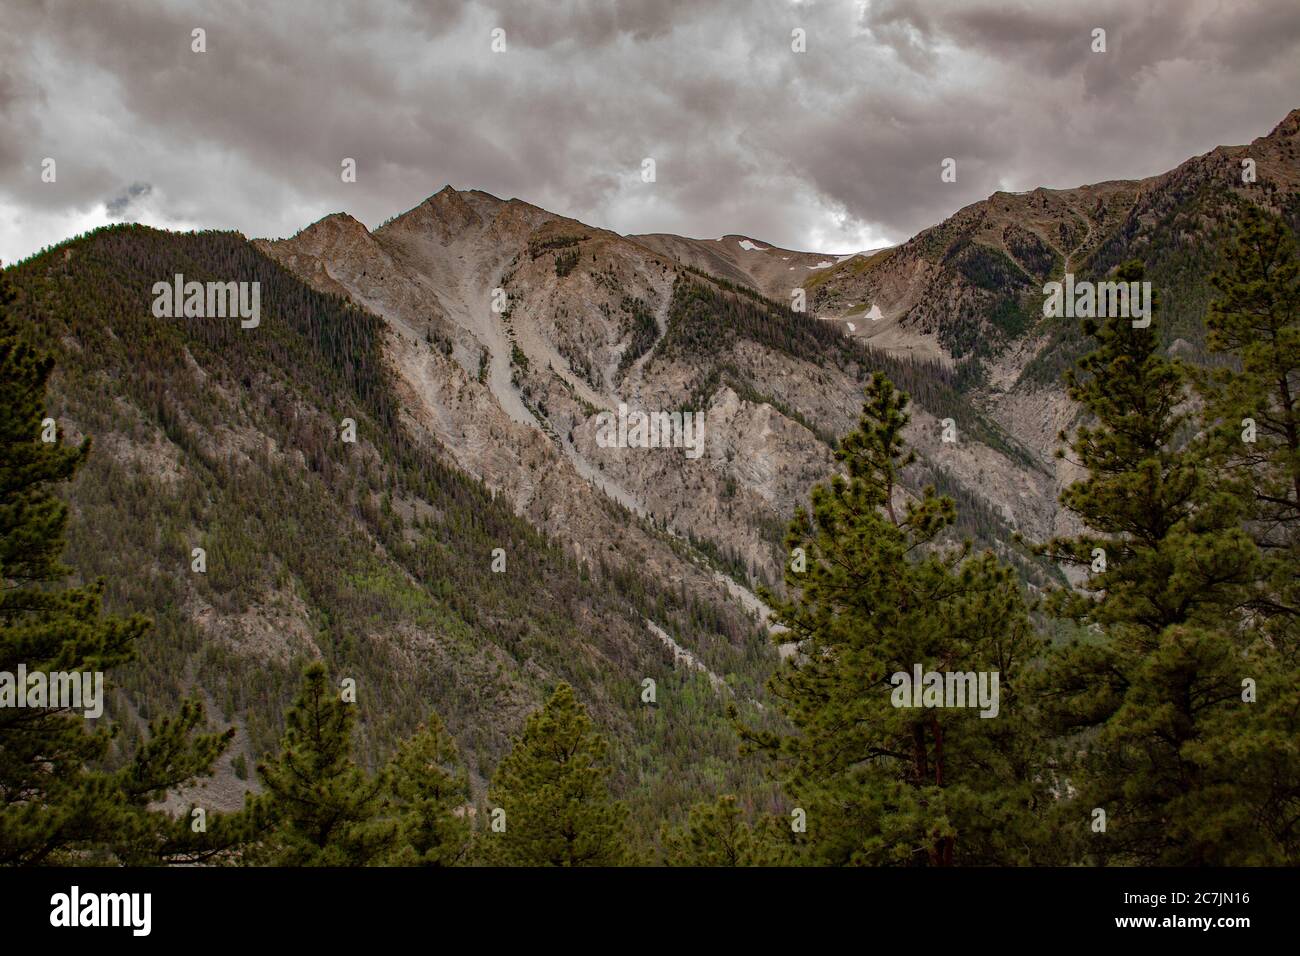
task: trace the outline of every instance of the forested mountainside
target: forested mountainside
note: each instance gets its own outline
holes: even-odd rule
[[[1298,111],[1249,147],[1221,148],[1148,180],[990,197],[896,248],[834,261],[730,235],[716,244],[663,236],[622,237],[521,202],[449,187],[372,231],[345,214],[331,214],[284,241],[114,226],[62,244],[6,270],[23,336],[55,361],[47,409],[69,442],[92,435],[92,451],[70,488],[69,559],[81,580],[105,578],[110,612],[144,611],[155,620],[136,661],[115,672],[110,713],[124,728],[119,757],[141,742],[141,724],[198,692],[214,726],[239,729],[207,792],[213,805],[230,808],[277,773],[250,774],[324,697],[323,671],[300,680],[307,660],[357,684],[358,759],[376,769],[435,711],[456,741],[477,804],[530,799],[526,750],[537,759],[556,723],[585,740],[583,705],[610,743],[611,782],[644,846],[658,825],[691,816],[704,829],[785,807],[782,787],[834,815],[866,769],[853,760],[828,780],[815,773],[844,757],[824,731],[873,696],[891,665],[952,653],[989,671],[1055,674],[1062,712],[1017,697],[996,731],[955,728],[968,862],[1042,862],[1044,850],[1009,844],[986,822],[1002,804],[1049,830],[1050,746],[1082,754],[1113,730],[1122,761],[1077,770],[1151,827],[1187,762],[1225,787],[1198,740],[1242,754],[1288,733],[1284,695],[1247,721],[1225,707],[1241,684],[1234,659],[1259,661],[1260,683],[1281,694],[1293,650],[1289,633],[1251,630],[1290,599],[1283,566],[1256,560],[1250,488],[1286,471],[1281,456],[1256,473],[1220,432],[1248,410],[1210,395],[1201,449],[1185,447],[1193,422],[1179,408],[1197,376],[1169,359],[1238,370],[1250,345],[1207,337],[1211,279],[1245,222],[1260,236],[1296,220]],[[1155,286],[1160,319],[1142,335],[1043,316],[1043,284],[1066,274],[1100,279],[1119,265]],[[928,733],[923,727],[912,758],[889,746],[859,823],[894,819],[920,828],[896,847],[951,863],[953,836],[933,836]],[[1060,434],[1116,412],[1103,380],[1061,380],[1089,349],[1157,436],[1113,474],[1082,439],[1059,461]],[[179,275],[190,281],[260,283],[261,320],[157,316],[153,285]],[[1149,791],[1125,794],[1149,729],[1129,724],[1128,693],[1165,694],[1165,682],[1209,703],[1173,715],[1179,752],[1154,757]],[[700,449],[609,446],[601,420],[618,407],[701,416]],[[844,606],[791,573],[795,541],[807,556],[845,545],[850,561],[814,565],[828,587],[859,560],[892,603],[882,619],[870,588]],[[1274,842],[1241,852],[1269,861],[1293,852],[1290,757],[1254,789]],[[1148,495],[1160,527],[1141,540],[1087,537],[1112,519],[1089,496],[1099,481],[1110,507]],[[1074,606],[1068,589],[1042,607],[1037,593],[1065,583],[1062,567],[1115,580],[1114,619]],[[1131,829],[1105,853],[1147,862],[1177,858],[1184,845],[1164,829],[1156,844]],[[821,862],[861,862],[845,844],[803,848]],[[800,695],[823,679],[836,687],[825,715]],[[1198,496],[1189,512],[1163,496],[1185,479]],[[785,776],[738,752],[742,744],[777,757]],[[1219,488],[1202,462],[1218,461],[1241,487]],[[1221,844],[1200,833],[1192,858],[1215,859]],[[1223,277],[1241,313],[1251,283]],[[1229,569],[1221,577],[1195,560],[1203,546]],[[888,841],[861,850],[873,863],[893,858]],[[1088,570],[1098,540],[1116,565]],[[1189,643],[1195,666],[1161,656]],[[1061,845],[1060,859],[1078,862],[1091,852]],[[859,643],[879,629],[889,653]],[[833,533],[847,524],[860,532],[847,546]],[[1180,597],[1148,592],[1167,578]]]
[[[775,655],[754,623],[703,595],[613,561],[597,545],[583,558],[515,513],[508,501],[447,462],[437,443],[407,426],[383,342],[384,322],[339,298],[310,289],[234,233],[175,235],[134,225],[101,230],[28,260],[7,272],[32,341],[56,359],[49,411],[71,439],[92,435],[94,448],[69,495],[73,507],[69,559],[83,579],[105,578],[109,609],[145,612],[156,621],[136,661],[116,676],[110,711],[115,718],[151,718],[197,688],[210,702],[216,723],[239,725],[237,745],[215,786],[236,806],[246,766],[273,750],[305,660],[320,658],[357,682],[364,756],[373,763],[437,707],[476,777],[489,773],[545,690],[561,679],[572,684],[615,744],[616,786],[633,801],[659,812],[725,786],[751,790],[723,711],[730,699],[749,710]],[[256,329],[241,329],[239,318],[160,319],[151,314],[152,284],[179,273],[189,280],[260,281],[262,316]],[[674,668],[673,652],[647,625],[665,630],[731,685],[720,692],[699,669]],[[643,678],[655,678],[673,707],[645,708],[640,700]],[[615,503],[593,518],[614,525],[633,521]],[[206,551],[206,574],[192,571],[193,548]],[[356,443],[340,440],[346,418],[356,421]],[[497,548],[506,570],[492,571]]]
[[[894,328],[931,339],[949,362],[967,360],[985,367],[984,374],[968,373],[969,380],[983,379],[992,371],[993,387],[1055,385],[1077,355],[1080,337],[1065,340],[1067,321],[1042,319],[1043,284],[1069,271],[1081,279],[1099,279],[1127,259],[1140,255],[1148,265],[1148,278],[1163,294],[1166,346],[1181,338],[1202,353],[1205,307],[1210,297],[1209,281],[1242,203],[1260,204],[1293,221],[1300,212],[1296,193],[1300,186],[1300,110],[1294,110],[1269,133],[1246,146],[1219,147],[1168,172],[1137,181],[1114,181],[1068,189],[1036,189],[1021,193],[999,192],[966,208],[894,249],[846,260],[816,276],[809,284],[818,314],[839,318],[861,314],[874,303],[883,311],[880,322],[863,324],[864,335],[889,341]],[[1253,164],[1245,181],[1245,159]]]
[[[1300,221],[1300,110],[1293,110],[1269,133],[1244,146],[1221,146],[1162,174],[1135,181],[1112,181],[1070,189],[1036,189],[1021,193],[1000,192],[971,205],[898,247],[848,259],[818,273],[807,283],[813,312],[883,350],[932,359],[954,367],[963,396],[1055,474],[1053,498],[1079,473],[1066,462],[1052,462],[1060,431],[1076,424],[1078,409],[1064,394],[1062,378],[1086,345],[1077,319],[1043,317],[1044,285],[1069,273],[1081,280],[1099,280],[1130,257],[1143,260],[1163,317],[1158,333],[1170,353],[1212,363],[1223,359],[1206,353],[1204,314],[1212,293],[1210,282],[1235,223],[1245,209],[1259,206],[1294,226]],[[874,307],[880,311],[878,321],[864,317]]]

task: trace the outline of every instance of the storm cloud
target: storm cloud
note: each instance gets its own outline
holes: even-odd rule
[[[108,200],[105,204],[106,215],[110,218],[117,219],[123,218],[136,200],[151,193],[152,187],[147,183],[134,183],[128,187],[120,194]]]
[[[333,211],[347,211],[373,228],[449,184],[521,199],[620,232],[670,232],[707,238],[735,232],[786,247],[841,253],[903,239],[991,192],[1150,176],[1217,145],[1243,143],[1266,133],[1300,102],[1300,6],[1290,0],[1065,0],[1037,3],[992,0],[833,2],[666,0],[660,2],[383,0],[298,3],[6,0],[0,47],[0,258],[10,261],[120,216],[172,228],[233,228],[252,236],[284,236]],[[941,162],[957,162],[957,181],[940,182]],[[641,181],[642,159],[656,160],[656,182]],[[341,163],[356,160],[356,183],[342,182]],[[1093,52],[1093,30],[1106,30],[1106,53]],[[41,180],[44,160],[56,160],[55,182]],[[195,29],[205,30],[206,53],[192,50]],[[796,29],[806,38],[806,53],[791,49]]]

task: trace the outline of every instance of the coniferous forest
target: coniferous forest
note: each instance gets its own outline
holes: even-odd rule
[[[353,952],[418,943],[524,948],[955,949],[1081,945],[1094,934],[1239,949],[1293,924],[1289,877],[1300,864],[1300,54],[1296,0],[284,0],[6,0],[0,4],[0,932],[11,951],[93,950],[151,937],[181,954],[203,945]]]
[[[1224,240],[1204,314],[1204,361],[1172,355],[1162,340],[1160,302],[1147,328],[1119,317],[1080,320],[1078,356],[1063,381],[1081,416],[1058,442],[1079,473],[1060,498],[1078,532],[1014,544],[1016,559],[981,544],[905,438],[914,402],[941,404],[958,382],[854,348],[784,308],[701,275],[679,275],[659,360],[720,353],[737,336],[861,369],[862,407],[856,427],[832,440],[834,464],[789,517],[784,581],[758,590],[781,630],[774,636],[671,584],[553,541],[407,429],[376,316],[305,285],[234,233],[178,235],[132,226],[97,231],[5,270],[0,295],[0,671],[104,672],[106,713],[89,721],[58,707],[0,708],[0,862],[10,865],[403,866],[1292,866],[1300,859],[1300,259],[1285,220],[1246,206]],[[235,274],[261,281],[267,334],[244,337],[230,321],[159,324],[146,308],[152,277],[180,272],[195,279]],[[900,706],[897,676],[914,670],[997,675],[996,711]],[[257,654],[238,653],[194,624],[194,608],[233,620],[283,605],[309,607],[314,641],[266,628]],[[241,806],[211,807],[202,785],[224,766],[250,785]],[[697,652],[704,669],[676,668],[673,654],[638,637],[647,618]],[[1117,279],[1142,282],[1144,262],[1118,262]],[[704,369],[697,387],[719,388],[727,369]],[[353,419],[360,442],[334,440],[341,419]],[[508,554],[508,574],[491,571],[494,548]],[[1030,582],[1025,567],[1062,569]],[[705,673],[726,674],[720,695]],[[792,646],[778,659],[761,643]]]

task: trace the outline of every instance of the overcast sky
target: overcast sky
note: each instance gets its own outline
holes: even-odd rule
[[[1295,0],[832,0],[800,3],[787,0],[486,0],[476,3],[429,0],[150,2],[134,0],[0,0],[0,259],[10,262],[106,221],[138,221],[171,228],[235,228],[250,236],[286,236],[331,211],[347,211],[372,228],[449,184],[521,199],[620,232],[668,232],[708,238],[734,232],[792,248],[841,253],[898,241],[993,192],[1154,175],[1216,145],[1248,143],[1300,105],[1300,3]],[[357,182],[340,181],[343,158],[356,159]],[[946,157],[957,160],[957,182],[939,181]],[[205,29],[207,53],[192,52],[193,29]],[[41,182],[42,160],[55,159],[56,182]],[[655,159],[656,182],[642,182],[642,160]],[[1095,28],[1106,29],[1106,53],[1092,52]],[[505,53],[492,52],[493,29],[505,30]],[[792,51],[793,30],[805,30],[806,53]]]

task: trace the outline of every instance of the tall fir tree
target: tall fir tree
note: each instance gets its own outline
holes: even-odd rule
[[[777,622],[789,630],[778,638],[798,645],[771,681],[769,689],[794,731],[785,735],[740,727],[748,745],[768,754],[807,831],[795,839],[798,861],[832,865],[927,865],[1029,863],[1044,842],[1041,824],[1050,797],[1031,713],[1019,690],[1023,667],[1038,651],[1016,576],[991,554],[973,555],[970,544],[945,543],[956,516],[954,503],[926,487],[919,498],[906,498],[900,482],[915,456],[904,444],[907,398],[878,372],[869,383],[859,428],[842,440],[835,456],[847,471],[812,489],[812,514],[798,508],[787,541],[792,557],[785,575],[792,599],[763,591]],[[976,705],[952,710],[896,705],[899,672],[911,678],[917,665],[925,672],[973,672],[999,676],[997,717],[982,718]]]
[[[142,616],[110,617],[101,614],[103,583],[66,586],[69,569],[60,562],[69,511],[53,490],[72,478],[91,450],[88,437],[76,449],[62,445],[60,432],[50,435],[44,414],[46,387],[54,365],[31,345],[10,308],[15,297],[0,274],[0,673],[10,675],[0,690],[0,865],[157,862],[201,852],[197,840],[181,836],[187,823],[150,810],[150,805],[172,790],[208,774],[234,733],[203,734],[204,713],[197,701],[184,701],[178,713],[151,722],[143,745],[126,755],[110,753],[118,727],[88,729],[86,721],[60,707],[18,706],[17,673],[100,674],[130,661],[150,622]]]
[[[1241,528],[1245,508],[1238,483],[1212,469],[1195,442],[1185,370],[1162,351],[1155,303],[1151,323],[1144,328],[1119,315],[1083,323],[1095,346],[1067,376],[1068,392],[1089,418],[1072,436],[1060,435],[1086,476],[1063,491],[1060,501],[1085,529],[1081,534],[1052,540],[1040,551],[1087,572],[1080,588],[1057,591],[1048,606],[1085,627],[1084,636],[1057,650],[1042,675],[1051,727],[1063,740],[1077,833],[1088,833],[1088,858],[1100,862],[1184,864],[1223,862],[1229,843],[1219,831],[1217,810],[1231,771],[1201,759],[1213,734],[1236,735],[1247,713],[1241,697],[1245,646],[1240,611],[1259,565],[1255,546]],[[1142,282],[1145,268],[1137,261],[1125,263],[1115,277],[1124,282]]]
[[[392,792],[390,802],[398,823],[397,842],[388,862],[394,865],[449,866],[465,861],[472,833],[468,817],[469,791],[467,775],[461,767],[455,743],[436,714],[432,714],[424,726],[400,744],[389,765],[388,776]]]
[[[305,669],[303,686],[289,711],[278,757],[257,767],[265,787],[266,813],[272,829],[260,851],[249,860],[284,866],[361,866],[377,863],[394,848],[397,824],[386,812],[385,797],[389,786],[386,773],[371,775],[354,763],[352,752],[356,705],[343,701],[338,690],[331,685],[325,666],[317,661]]]
[[[1246,529],[1261,550],[1260,574],[1250,595],[1249,621],[1253,638],[1244,652],[1257,699],[1242,717],[1247,725],[1207,742],[1201,761],[1226,768],[1240,784],[1222,793],[1220,813],[1233,816],[1230,834],[1248,832],[1246,862],[1295,862],[1300,859],[1300,683],[1295,676],[1300,672],[1300,259],[1293,235],[1282,220],[1251,204],[1245,207],[1234,238],[1225,248],[1222,267],[1210,280],[1218,293],[1207,313],[1207,347],[1234,360],[1229,365],[1199,372],[1196,383],[1203,402],[1203,433],[1199,448],[1213,468],[1234,480],[1248,506]]]
[[[569,685],[561,682],[543,708],[529,717],[520,738],[498,767],[488,794],[493,809],[505,810],[505,831],[482,834],[488,862],[518,866],[612,866],[626,862],[626,807],[611,797],[608,787],[607,745]]]

